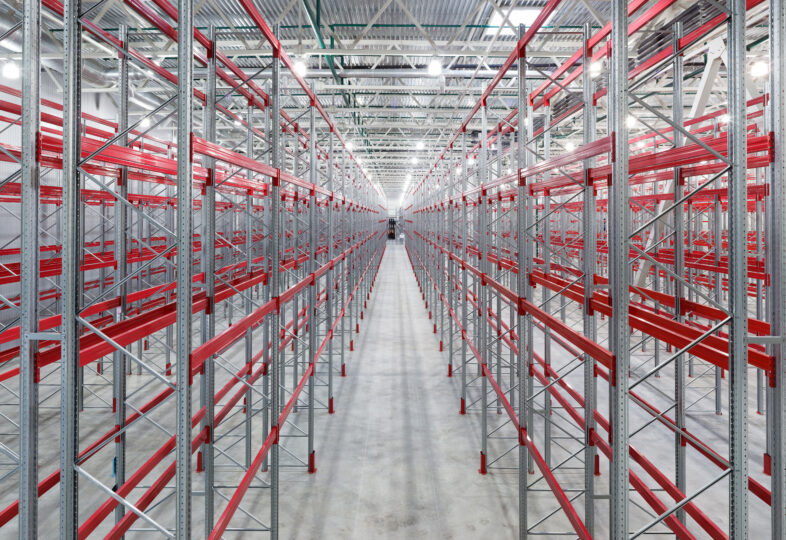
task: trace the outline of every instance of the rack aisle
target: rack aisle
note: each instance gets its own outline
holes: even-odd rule
[[[211,538],[326,536],[488,536],[592,538],[786,538],[786,159],[786,2],[773,0],[292,0],[282,3],[253,0],[2,0],[0,18],[0,537]]]
[[[320,472],[304,482],[293,482],[289,503],[282,503],[282,513],[292,515],[301,504],[311,510],[296,522],[282,523],[282,535],[294,538],[316,538],[332,536],[355,539],[395,536],[425,538],[500,535],[500,531],[515,530],[517,519],[515,508],[498,504],[498,498],[508,483],[506,478],[496,485],[474,474],[475,441],[463,418],[456,414],[450,398],[452,389],[444,383],[443,360],[439,354],[439,341],[422,306],[404,247],[389,240],[364,318],[365,330],[356,341],[351,377],[337,390],[336,400],[343,405],[329,420],[328,432],[320,445]]]

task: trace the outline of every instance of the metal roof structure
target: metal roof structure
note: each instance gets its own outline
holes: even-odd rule
[[[380,183],[390,201],[399,198],[407,173],[414,178],[423,176],[457,123],[461,120],[510,51],[514,32],[510,23],[502,27],[489,24],[519,9],[530,9],[535,14],[547,0],[385,0],[353,1],[274,0],[257,3],[260,13],[272,24],[281,24],[281,40],[292,54],[303,59],[308,67],[306,78],[316,92],[325,97],[326,105],[340,128],[351,139],[368,172]],[[215,23],[225,50],[237,52],[231,56],[242,69],[258,70],[268,64],[271,51],[238,3],[227,0],[204,0],[195,11],[195,26],[203,29]],[[579,28],[587,20],[600,27],[609,19],[609,3],[596,0],[577,0],[561,4],[546,26],[555,34],[540,34],[529,50],[538,51],[531,59],[545,72],[552,71],[580,44]],[[140,23],[129,36],[134,47],[160,62],[167,70],[175,70],[176,45],[151,25],[119,0],[108,0],[89,10],[94,21],[109,29],[132,17]],[[114,92],[116,83],[107,81],[116,71],[111,52],[98,46],[92,51],[86,46],[82,56],[107,78],[94,80],[95,91]],[[160,104],[170,91],[131,72],[138,98]],[[428,76],[428,63],[436,57],[443,67],[440,76]],[[43,58],[60,56],[56,47],[44,43]],[[287,99],[305,99],[292,80],[286,84],[293,90]],[[514,89],[511,85],[509,107],[514,107]],[[53,75],[58,71],[57,61],[50,60]],[[425,143],[422,151],[413,148],[418,141]],[[10,13],[14,10],[7,4],[0,7]]]
[[[691,538],[786,538],[786,74],[786,1],[759,0],[0,0],[0,531],[0,535],[122,538],[134,534],[176,537],[286,536],[308,518],[326,521],[293,487],[296,481],[320,498],[332,495],[281,471],[301,472],[337,478],[319,450],[329,433],[345,449],[371,439],[401,462],[406,488],[387,483],[411,502],[420,475],[410,465],[420,451],[430,466],[438,457],[430,444],[459,424],[441,424],[430,403],[433,379],[411,392],[411,379],[445,366],[460,422],[475,432],[458,475],[482,474],[497,493],[479,496],[448,479],[433,497],[467,504],[450,509],[480,519],[480,498],[508,516],[488,519],[493,535],[635,538],[652,534]],[[362,401],[378,389],[346,374],[351,357],[382,374],[390,394],[372,406]],[[345,380],[366,392],[350,409],[363,413],[340,428],[331,423]],[[402,302],[382,301],[397,323],[373,315],[377,274]],[[402,529],[369,505],[366,521]],[[367,412],[390,413],[396,400],[403,428]],[[379,369],[386,361],[405,368],[401,376]]]

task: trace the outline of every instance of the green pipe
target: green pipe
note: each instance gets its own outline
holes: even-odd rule
[[[224,26],[215,26],[216,31],[251,30],[256,30],[259,28],[254,25],[239,25],[234,27]],[[405,24],[375,24],[370,28],[418,28],[413,24]],[[439,28],[454,29],[462,27],[460,24],[421,24],[421,28]],[[366,24],[356,23],[334,23],[329,26],[332,28],[338,27],[343,28],[365,28]],[[129,27],[129,30],[135,32],[155,32],[160,33],[160,29],[153,27]],[[500,26],[494,25],[472,25],[468,24],[463,27],[469,29],[496,29]],[[311,24],[307,25],[280,25],[280,29],[301,29],[314,28]],[[580,29],[584,28],[580,26],[561,26],[557,27],[547,26],[542,26],[543,29]],[[209,27],[195,26],[195,30],[206,31]],[[102,28],[106,31],[117,31],[117,28]],[[61,32],[62,28],[50,30],[53,32]],[[306,7],[307,11],[310,11],[310,7]]]

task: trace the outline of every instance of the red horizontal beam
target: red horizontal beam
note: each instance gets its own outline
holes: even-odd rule
[[[344,305],[333,322],[331,332],[327,333],[315,355],[310,361],[308,366],[279,417],[274,424],[248,470],[247,470],[215,525],[209,536],[211,540],[221,538],[226,530],[265,458],[274,444],[278,444],[280,430],[308,380],[312,375],[315,368],[315,363],[320,356],[326,342],[332,338],[332,329],[343,316],[347,306],[363,281],[376,257],[372,256],[368,262],[353,290],[348,296]]]

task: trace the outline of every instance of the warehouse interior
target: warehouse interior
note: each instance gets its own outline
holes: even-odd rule
[[[0,537],[5,538],[599,538],[786,538],[786,68],[786,1],[751,0],[0,0]]]

